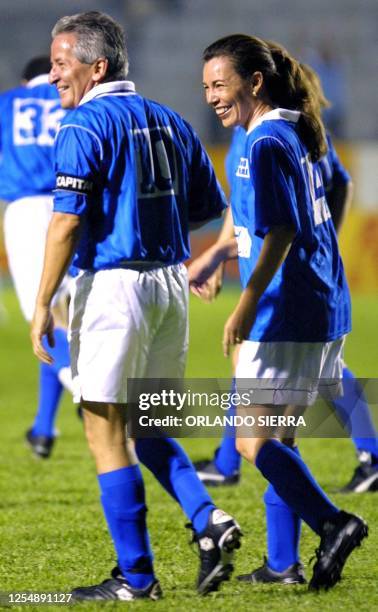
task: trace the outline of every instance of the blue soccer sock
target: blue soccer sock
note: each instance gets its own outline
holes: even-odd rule
[[[39,400],[37,412],[32,429],[33,435],[44,435],[50,437],[54,437],[54,424],[63,388],[62,384],[59,379],[59,372],[64,368],[69,367],[70,363],[69,347],[66,330],[59,328],[54,328],[55,347],[49,347],[46,336],[42,340],[43,347],[53,356],[54,363],[50,365],[45,364],[41,364],[40,369],[39,392]]]
[[[226,424],[221,444],[215,453],[214,462],[220,473],[227,477],[232,475],[240,470],[241,457],[236,448],[236,437],[235,426]],[[236,416],[236,408],[234,404],[232,404],[227,413],[227,417]],[[235,378],[232,379],[231,395],[236,393]]]
[[[167,491],[180,505],[186,515],[193,524],[194,529],[198,533],[202,532],[206,527],[210,512],[215,508],[214,504],[205,487],[199,479],[189,458],[181,446],[173,438],[146,438],[136,440],[135,449],[139,459],[153,474],[160,483]]]
[[[277,572],[282,572],[295,563],[299,562],[299,545],[301,529],[301,519],[283,500],[277,493],[272,484],[269,484],[264,496],[265,507],[266,511],[268,565],[271,569]],[[299,456],[299,451],[297,447],[291,448]]]
[[[343,373],[343,381],[344,395],[333,402],[334,408],[348,430],[352,438],[354,444],[358,452],[364,451],[370,453],[372,456],[373,463],[378,463],[378,439],[377,432],[371,417],[368,404],[361,387],[354,375],[348,368],[344,368]]]
[[[39,391],[39,399],[37,411],[32,428],[33,435],[41,435],[49,437],[54,437],[54,425],[57,411],[63,388],[54,370],[50,365],[42,363],[40,366]]]
[[[62,328],[55,328],[54,333],[55,347],[50,347],[47,340],[46,336],[43,337],[42,343],[45,349],[50,353],[54,360],[53,364],[51,366],[58,376],[61,369],[66,368],[70,366],[70,360],[69,345],[67,337],[67,331]]]
[[[122,574],[133,588],[144,588],[150,584],[154,578],[153,566],[152,562],[153,558],[146,523],[146,514],[147,510],[145,500],[144,485],[141,472],[137,464],[116,470],[98,476],[101,493],[101,499],[106,519],[114,544],[118,559],[118,564]]]
[[[301,458],[292,450],[276,440],[268,440],[261,448],[256,457],[256,465],[262,474],[273,486],[278,494],[294,512],[300,516],[314,531],[320,535],[325,521],[333,519],[339,512],[338,508],[334,506],[312,476],[309,470]]]

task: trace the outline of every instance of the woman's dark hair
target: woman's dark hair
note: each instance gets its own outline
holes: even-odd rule
[[[277,43],[242,34],[234,34],[218,40],[206,48],[203,54],[203,61],[207,62],[215,57],[224,56],[229,58],[233,64],[235,70],[243,80],[250,81],[254,72],[259,71],[263,74],[265,92],[274,106],[300,111],[301,113],[298,123],[299,135],[309,152],[312,161],[316,161],[325,155],[327,151],[327,146],[324,126],[321,118],[319,104],[314,98],[313,91],[308,79],[298,61],[290,55],[286,49]]]

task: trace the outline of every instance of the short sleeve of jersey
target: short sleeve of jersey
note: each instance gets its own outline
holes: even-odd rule
[[[328,148],[327,156],[329,160],[331,168],[332,176],[332,183],[347,183],[351,180],[350,176],[346,170],[342,165],[332,142],[328,136],[327,140]]]
[[[94,191],[102,156],[101,142],[96,134],[89,129],[78,125],[69,124],[61,128],[57,136],[55,144],[55,160],[56,186],[54,194],[54,211],[81,215],[86,209],[89,197]]]
[[[207,154],[196,135],[192,133],[193,141],[192,157],[190,161],[191,171],[190,192],[189,197],[190,201],[189,214],[189,222],[199,222],[213,219],[221,215],[222,211],[227,207],[227,203],[225,195],[217,179],[211,162]]]
[[[296,192],[294,182],[294,173],[285,147],[274,137],[262,137],[251,144],[249,156],[250,160],[250,174],[255,196],[255,231],[256,235],[263,238],[273,227],[285,225],[293,226],[297,232],[299,227]]]

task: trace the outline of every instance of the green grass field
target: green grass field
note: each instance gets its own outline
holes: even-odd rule
[[[38,366],[29,346],[27,325],[22,321],[12,290],[6,289],[3,296],[9,318],[0,325],[0,418],[1,435],[0,458],[0,543],[1,548],[0,591],[67,592],[73,587],[97,582],[105,578],[114,564],[113,551],[101,513],[94,469],[83,437],[82,426],[68,397],[64,399],[58,422],[61,435],[49,461],[35,461],[24,444],[23,437],[35,411]],[[378,575],[377,494],[343,496],[331,492],[349,478],[355,465],[353,447],[349,440],[314,439],[301,441],[302,454],[333,500],[344,508],[362,515],[370,523],[370,536],[348,562],[342,582],[330,592],[317,595],[308,592],[305,587],[249,586],[233,580],[223,585],[220,592],[202,599],[196,595],[194,588],[198,560],[186,543],[185,517],[147,473],[146,480],[150,528],[157,574],[161,581],[165,596],[161,602],[131,603],[134,611],[150,608],[162,611],[255,610],[350,610],[371,612],[378,609],[377,579]],[[265,551],[264,509],[261,498],[265,485],[263,479],[250,466],[244,465],[241,486],[213,491],[217,504],[236,516],[244,531],[243,546],[236,559],[236,573],[246,572],[258,566]],[[187,375],[191,377],[229,377],[231,364],[222,357],[220,349],[222,323],[237,297],[235,290],[227,289],[214,305],[204,305],[193,299],[191,307],[191,346]],[[354,297],[354,330],[348,341],[346,353],[348,364],[359,377],[377,377],[377,356],[378,300],[373,298]],[[217,440],[185,440],[185,446],[194,460],[211,455]],[[304,526],[300,553],[309,578],[311,573],[308,563],[318,542],[310,530]],[[104,605],[89,604],[85,609],[100,610]],[[118,607],[123,604],[108,603],[106,609]]]

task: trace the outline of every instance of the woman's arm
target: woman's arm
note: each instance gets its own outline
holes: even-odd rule
[[[295,229],[289,226],[278,226],[273,228],[270,232],[266,234],[260,254],[254,270],[245,289],[242,293],[238,303],[232,314],[228,319],[224,327],[223,346],[224,355],[228,357],[230,347],[241,342],[248,337],[255,320],[257,306],[260,299],[276,272],[283,263],[289,251],[295,235]]]

